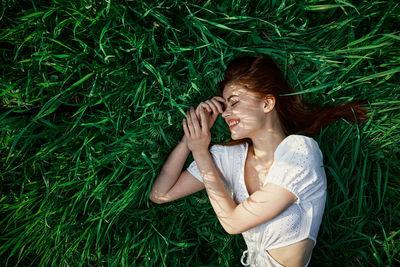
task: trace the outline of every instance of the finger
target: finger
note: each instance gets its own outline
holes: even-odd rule
[[[183,119],[183,127],[184,133],[186,137],[190,137],[190,135],[187,125],[187,120],[185,119]]]
[[[199,121],[195,113],[195,111],[193,107],[190,108],[190,113],[192,124],[194,129],[194,133],[193,131],[192,134],[197,135],[197,133],[199,133],[201,128],[200,127]]]
[[[222,111],[224,111],[226,106],[227,101],[222,97],[218,96],[213,97],[220,102],[221,102]]]
[[[211,99],[212,103],[215,105],[219,112],[217,113],[222,113],[223,111],[222,104],[215,99]]]
[[[200,117],[200,111],[202,108],[199,103],[199,106],[196,108],[195,113],[197,117]]]
[[[224,103],[227,101],[222,97],[218,96],[214,96],[213,99],[215,99]]]
[[[215,113],[211,115],[211,118],[215,120],[219,115],[218,113]]]
[[[209,111],[207,112],[211,112],[211,108],[206,104],[203,102],[201,102],[197,108],[196,110],[196,114],[199,119],[200,117],[200,110],[203,109]]]
[[[188,116],[188,123],[190,134],[193,136],[195,136],[198,130],[199,128],[200,130],[200,126],[198,126],[198,122],[199,124],[196,114],[194,112],[193,107],[190,107],[190,110],[187,112]],[[197,121],[197,125],[196,123]]]
[[[207,100],[206,103],[212,108],[213,112],[218,114],[219,113],[218,108],[215,103],[211,100]]]
[[[200,114],[201,110],[204,110],[205,108],[199,104],[199,105],[195,111],[196,116],[198,121],[199,121],[200,127],[201,129]]]
[[[209,112],[213,111],[212,110],[210,106],[208,106],[210,105],[204,102],[203,103],[202,101],[201,106]]]
[[[208,118],[205,114],[203,110],[200,114],[201,122],[202,125],[204,125],[201,130],[203,134],[207,133],[209,130],[207,126],[208,124]]]
[[[217,106],[218,106],[218,108],[221,114],[224,110],[224,107],[223,106],[225,102],[222,103],[218,101],[215,99],[212,100],[215,101]]]
[[[187,112],[186,113],[187,119],[187,123],[188,131],[190,136],[194,135],[194,130],[192,120],[192,118],[189,111]]]

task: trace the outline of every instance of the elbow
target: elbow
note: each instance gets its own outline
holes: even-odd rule
[[[157,204],[162,204],[168,202],[165,197],[161,196],[158,195],[151,192],[149,198],[151,201]]]
[[[163,203],[157,196],[150,194],[149,198],[152,202],[157,204],[161,204]]]
[[[228,234],[233,235],[243,233],[239,231],[235,230],[237,229],[228,228],[230,229],[225,229],[225,230]]]
[[[244,231],[241,231],[233,225],[222,224],[223,227],[226,232],[231,235],[239,234],[243,232]]]

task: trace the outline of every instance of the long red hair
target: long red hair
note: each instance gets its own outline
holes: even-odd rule
[[[358,100],[333,106],[328,106],[324,107],[308,103],[298,95],[287,95],[295,92],[295,90],[289,87],[276,63],[268,56],[256,57],[251,56],[247,56],[234,59],[229,63],[225,72],[224,79],[218,83],[218,89],[221,97],[226,84],[231,83],[241,85],[247,89],[261,96],[272,95],[275,97],[275,106],[282,129],[288,135],[300,132],[306,135],[314,135],[319,133],[321,129],[336,121],[341,118],[354,122],[361,122],[369,118],[366,114],[368,109],[359,105],[367,103],[363,100]],[[222,145],[234,145],[246,142],[251,143],[251,139],[246,138],[235,140]]]

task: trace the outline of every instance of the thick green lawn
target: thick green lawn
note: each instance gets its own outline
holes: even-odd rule
[[[290,85],[312,103],[332,105],[356,99],[367,99],[370,119],[366,123],[356,124],[341,120],[329,126],[314,137],[323,152],[328,184],[328,197],[324,216],[310,266],[395,266],[400,264],[400,29],[400,4],[396,1],[261,1],[111,1],[5,1],[1,2],[0,27],[0,175],[1,181],[0,212],[0,266],[239,266],[242,252],[246,247],[241,235],[228,235],[219,223],[204,191],[171,203],[158,205],[149,201],[149,190],[169,154],[183,135],[182,120],[188,108],[217,94],[216,84],[220,81],[229,60],[242,55],[270,55],[276,60]],[[221,117],[211,131],[213,143],[229,141],[230,131]],[[190,155],[184,167],[194,159]]]

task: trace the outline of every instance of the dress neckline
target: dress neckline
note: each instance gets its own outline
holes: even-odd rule
[[[245,145],[245,150],[243,162],[244,162],[241,172],[240,181],[243,187],[247,197],[249,197],[249,193],[245,183],[244,176],[245,167],[248,151],[249,145],[250,144],[246,142]],[[294,134],[286,136],[282,141],[281,141],[277,147],[274,152],[274,160],[272,164],[271,165],[269,170],[275,165],[276,159],[275,155],[283,143],[285,143],[289,136],[294,136]],[[268,172],[265,178],[263,185],[267,182],[270,171],[268,171]]]

